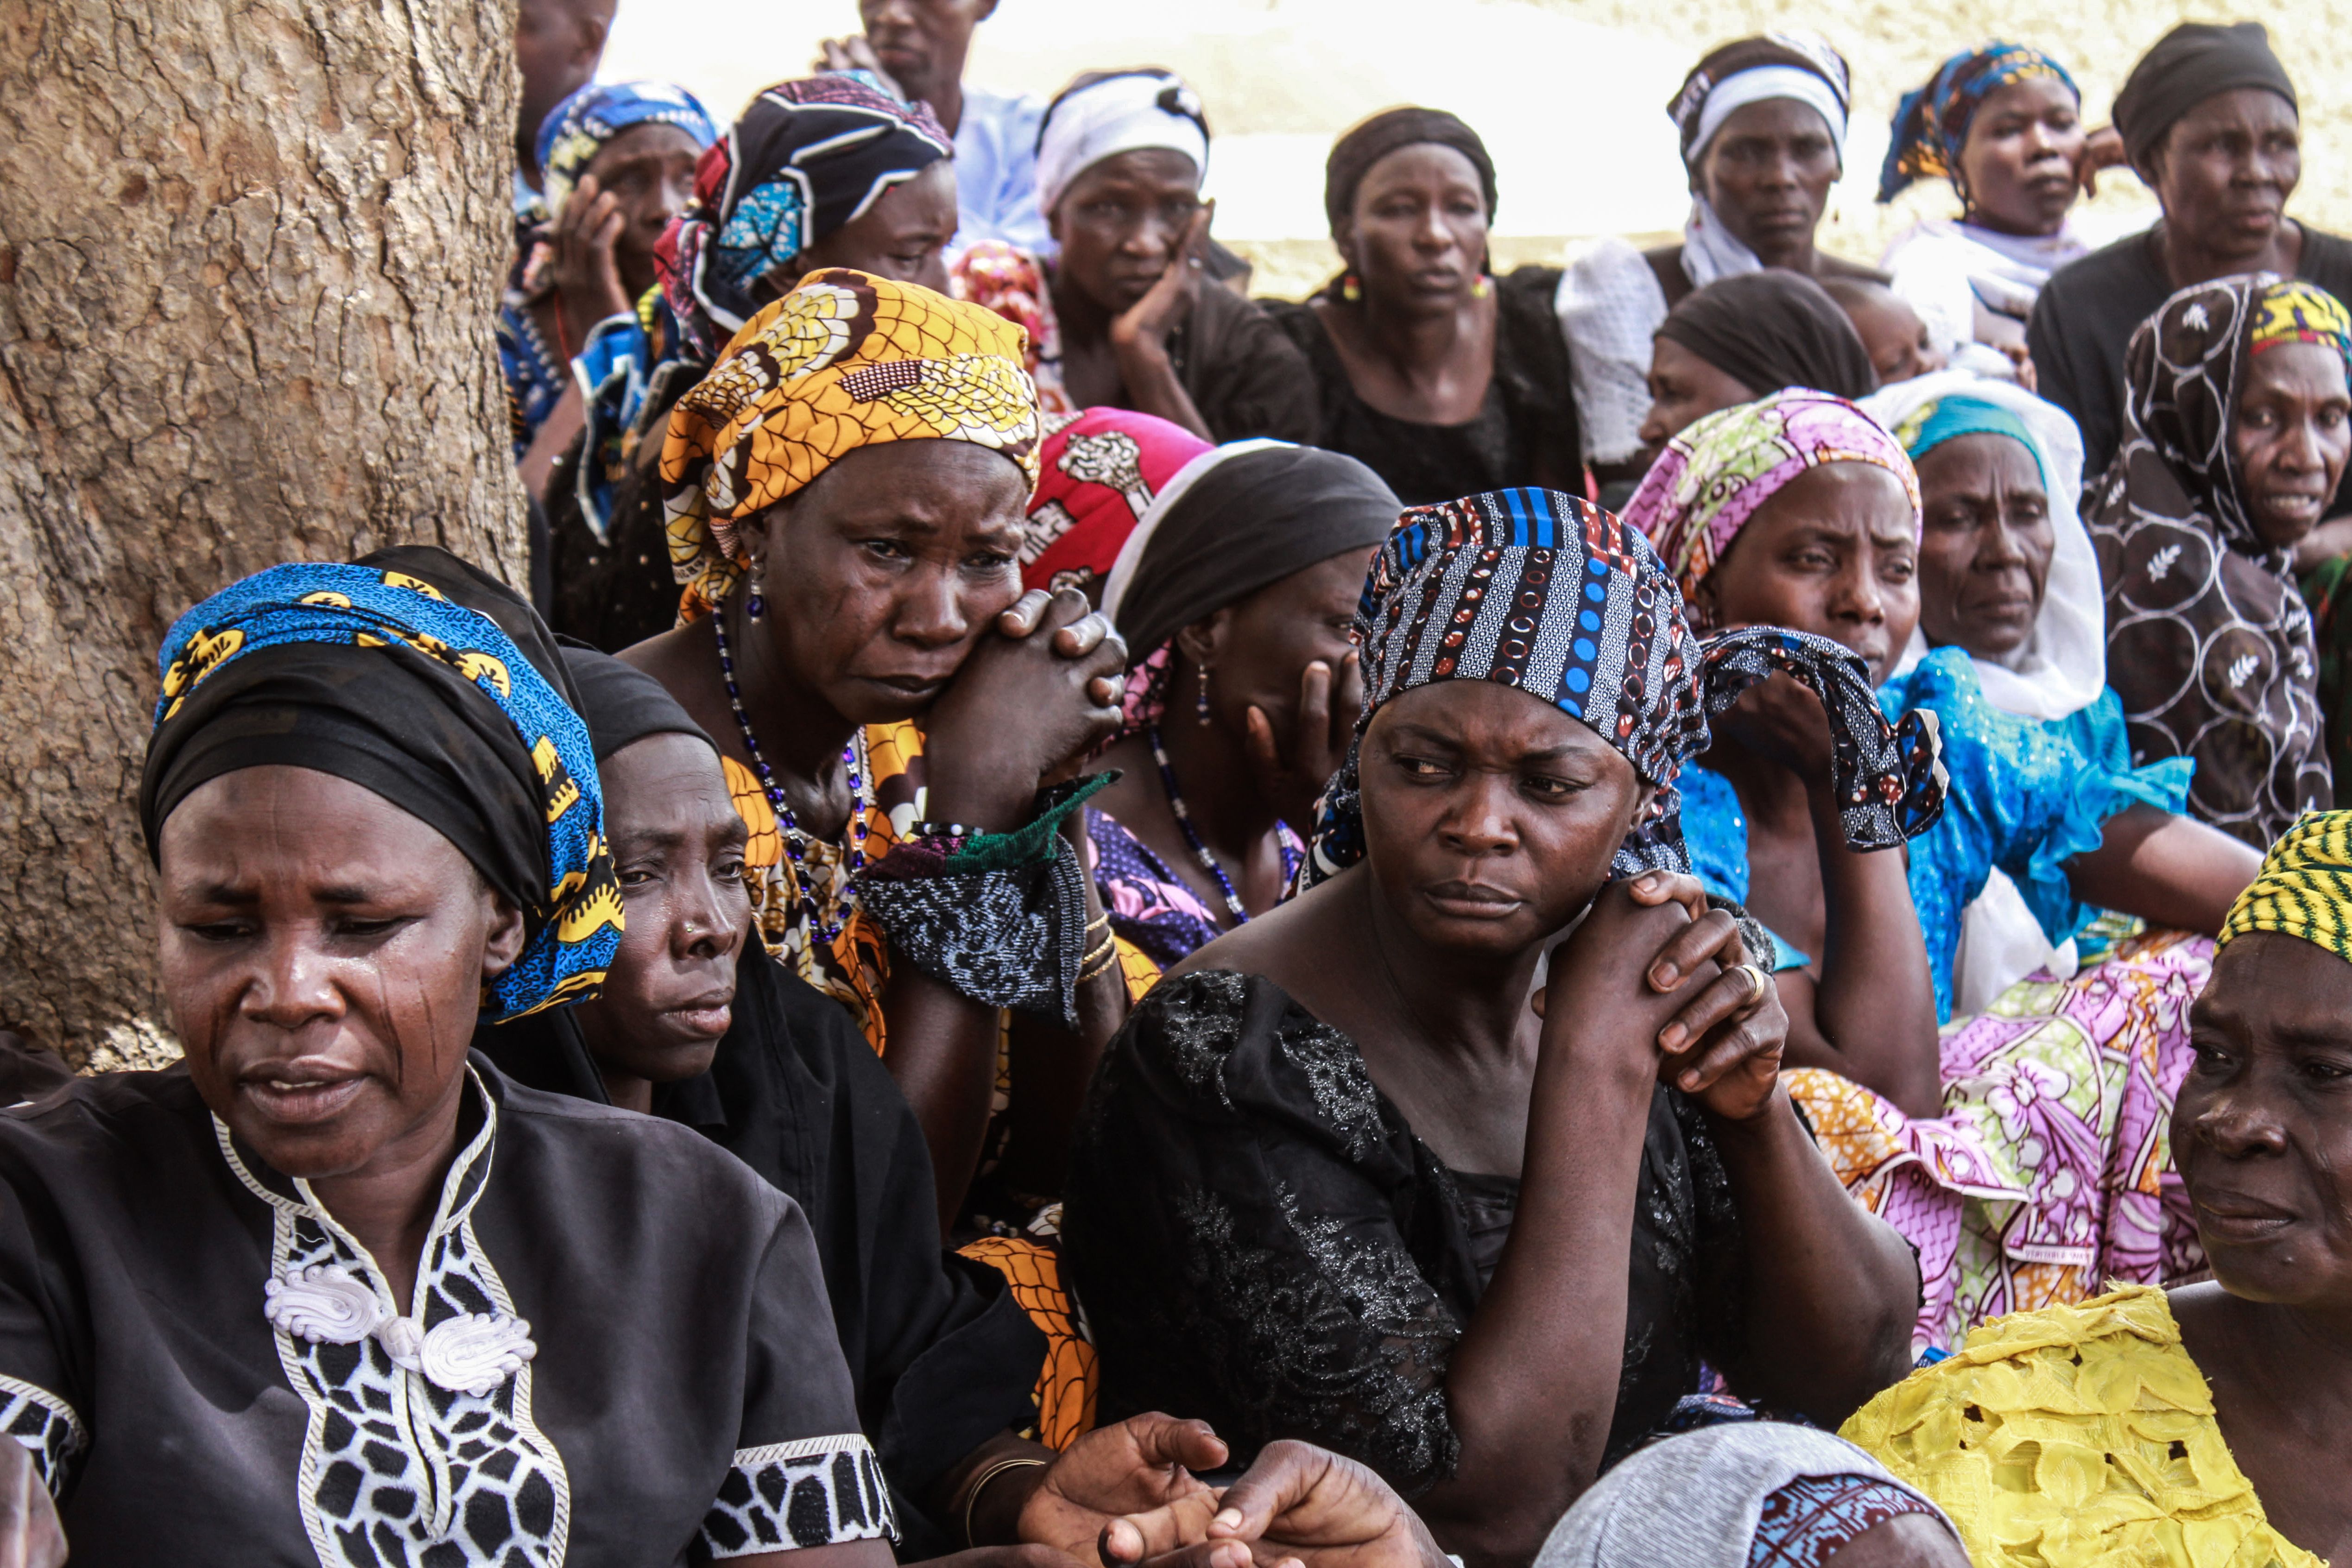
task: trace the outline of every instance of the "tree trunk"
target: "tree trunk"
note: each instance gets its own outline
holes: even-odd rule
[[[238,577],[288,559],[340,560],[394,542],[436,542],[516,583],[523,580],[523,500],[511,470],[491,323],[510,242],[509,152],[515,101],[510,0],[0,0],[0,1022],[89,1068],[151,1064],[173,1054],[155,985],[152,873],[134,811],[161,635],[187,606]]]

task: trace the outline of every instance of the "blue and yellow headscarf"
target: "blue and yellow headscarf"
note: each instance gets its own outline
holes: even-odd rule
[[[719,132],[704,107],[685,89],[660,81],[643,80],[625,83],[593,83],[572,93],[550,111],[539,131],[535,149],[542,172],[541,197],[551,222],[560,216],[569,195],[601,149],[622,132],[641,123],[668,123],[688,132],[700,150],[709,148]]]
[[[1940,446],[1966,435],[1990,434],[2006,437],[2022,445],[2033,458],[2046,490],[2052,483],[2040,444],[2022,418],[2010,409],[1983,397],[1959,392],[1925,405],[1894,426],[1891,432],[1915,464]]]
[[[2305,814],[2270,848],[2255,881],[2241,895],[2224,922],[2216,945],[2225,945],[2235,938],[2258,931],[2293,935],[2352,962],[2352,810]]]
[[[1947,178],[1959,187],[1959,157],[1974,117],[1986,97],[1996,89],[2024,80],[2045,79],[2061,81],[2080,103],[2080,89],[2062,64],[2032,46],[1996,41],[1948,58],[1925,87],[1906,94],[1900,101],[1891,127],[1891,141],[1882,170],[1877,201],[1886,203],[1918,178]]]
[[[247,578],[196,605],[173,624],[158,656],[162,686],[140,790],[141,816],[151,856],[159,854],[162,824],[189,794],[213,778],[247,767],[289,764],[344,777],[383,797],[445,836],[526,919],[526,946],[511,968],[484,990],[481,1020],[490,1024],[594,994],[617,948],[623,922],[618,884],[603,831],[602,798],[592,744],[554,641],[528,605],[500,584],[438,548],[410,546],[381,552],[353,564],[285,564]]]

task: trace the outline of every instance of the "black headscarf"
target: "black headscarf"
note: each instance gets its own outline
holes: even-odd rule
[[[1769,268],[1722,279],[1686,296],[1668,315],[1657,331],[1740,382],[1757,398],[1786,387],[1804,387],[1855,400],[1877,390],[1877,379],[1866,349],[1847,314],[1815,280],[1789,269]]]
[[[2235,89],[2252,88],[2273,91],[2300,111],[2294,86],[2270,46],[2263,25],[2252,21],[2228,25],[2184,23],[2167,34],[2136,64],[2114,103],[2113,119],[2134,167],[2144,167],[2146,156],[2178,120],[2205,100]]]
[[[633,742],[659,733],[688,734],[717,749],[715,742],[658,681],[635,667],[570,637],[559,637],[562,657],[577,693],[577,710],[588,725],[595,760],[600,764]]]
[[[1403,507],[1374,471],[1351,457],[1318,448],[1270,444],[1243,448],[1206,468],[1154,522],[1130,568],[1113,570],[1105,598],[1132,653],[1139,658],[1188,626],[1289,575],[1350,550],[1370,548],[1385,541]]]
[[[1335,143],[1327,161],[1325,199],[1327,217],[1335,233],[1350,211],[1359,187],[1371,167],[1389,153],[1407,146],[1430,142],[1449,147],[1464,154],[1477,171],[1490,223],[1496,208],[1497,192],[1494,165],[1483,141],[1470,126],[1451,112],[1414,107],[1402,107],[1378,113],[1347,132]]]
[[[285,565],[247,578],[194,607],[167,634],[159,661],[162,689],[138,799],[150,857],[159,857],[161,827],[174,808],[207,781],[248,767],[288,764],[346,778],[386,800],[448,838],[492,888],[526,915],[526,951],[484,998],[490,1021],[593,993],[619,936],[619,893],[603,841],[601,792],[576,694],[552,637],[525,600],[440,548],[403,545],[345,565]]]

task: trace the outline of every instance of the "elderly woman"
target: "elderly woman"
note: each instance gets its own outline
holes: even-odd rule
[[[2158,223],[2061,268],[2048,279],[2030,321],[2028,340],[2041,393],[2074,416],[2082,429],[2087,474],[2103,474],[2126,438],[2126,353],[2137,329],[2181,289],[2231,275],[2267,271],[2308,281],[2340,298],[2352,298],[2352,242],[2284,216],[2300,176],[2300,124],[2295,89],[2258,22],[2223,26],[2185,22],[2160,39],[2133,68],[2114,105],[2114,121],[2133,170],[2156,193],[2163,212]]]
[[[960,1215],[973,1176],[1012,1135],[1022,1193],[1048,1198],[1057,1184],[1068,1111],[1124,1006],[1108,923],[1084,877],[1059,868],[1084,839],[1073,791],[1040,787],[1116,726],[1124,649],[1078,594],[1022,595],[1018,562],[1036,458],[1037,414],[1015,327],[982,309],[866,273],[815,272],[750,320],[714,369],[674,410],[663,461],[673,558],[688,584],[686,624],[628,651],[719,744],[731,794],[751,831],[746,857],[761,937],[789,968],[848,1008],[914,1105],[931,1151],[943,1219]],[[1058,1032],[1033,1052],[1018,1029],[1005,1067],[1012,1103],[992,1146],[987,1135],[1000,1087],[1000,1009],[1039,1015]]]
[[[1916,311],[1937,353],[1965,368],[2009,377],[2025,356],[2026,327],[2037,297],[2053,272],[2089,251],[2070,216],[2078,197],[2087,134],[2081,121],[2081,91],[2062,63],[2031,46],[1996,41],[1948,57],[1926,85],[1904,96],[1895,113],[1876,199],[1886,205],[1919,179],[1946,179],[1961,205],[1958,218],[1927,218],[1894,240],[1883,258],[1893,289]]]
[[[2292,574],[2292,551],[2324,518],[2352,456],[2352,395],[2347,395],[2352,320],[2337,299],[2305,283],[2245,276],[2198,286],[2175,294],[2134,336],[2127,366],[2126,441],[2090,499],[2090,526],[2105,586],[2109,679],[2122,700],[2135,762],[2189,756],[2197,763],[2188,809],[2257,847],[2305,813],[2333,799],[2311,622]]]
[[[555,629],[613,651],[671,628],[678,612],[657,466],[667,414],[747,320],[812,270],[840,266],[943,291],[947,285],[943,251],[957,225],[957,183],[948,135],[921,105],[905,105],[857,75],[842,73],[777,83],[761,91],[698,166],[691,198],[653,251],[661,289],[646,301],[645,320],[630,311],[599,325],[580,359],[580,378],[589,389],[586,433],[568,455],[549,496]]]
[[[1489,276],[1488,235],[1498,200],[1493,163],[1477,133],[1452,113],[1402,107],[1373,116],[1339,137],[1327,161],[1324,205],[1343,274],[1305,303],[1268,306],[1308,359],[1319,391],[1317,444],[1360,459],[1412,505],[1522,484],[1582,490],[1582,459],[1565,346],[1549,313],[1558,269],[1529,266],[1498,280]]]
[[[1810,638],[1751,632],[1706,659],[1685,629],[1675,589],[1639,538],[1573,497],[1520,489],[1407,512],[1377,559],[1359,615],[1366,701],[1314,850],[1314,888],[1192,953],[1139,1005],[1093,1089],[1069,1186],[1065,1247],[1103,1356],[1106,1413],[1181,1400],[1245,1451],[1288,1435],[1364,1461],[1411,1495],[1444,1547],[1479,1563],[1524,1563],[1601,1463],[1661,1422],[1709,1363],[1753,1394],[1832,1419],[1902,1362],[1915,1276],[1901,1243],[1844,1198],[1776,1084],[1780,1017],[1734,918],[1720,910],[1687,916],[1697,888],[1677,870],[1671,784],[1717,702],[1768,669],[1795,665],[1843,689],[1854,678]],[[1903,772],[1887,727],[1857,689],[1850,783],[1871,793]],[[1895,841],[1894,813],[1864,807],[1855,833]]]
[[[1706,626],[1783,626],[1835,638],[1866,661],[1886,714],[1931,713],[1950,788],[1942,816],[1917,827],[1906,857],[1846,852],[1833,832],[1845,804],[1814,701],[1797,691],[1760,691],[1719,724],[1716,747],[1685,773],[1685,829],[1695,862],[1714,890],[1752,902],[1780,940],[1780,984],[1792,1021],[1792,1088],[1850,1185],[1920,1246],[1927,1287],[1920,1341],[1946,1346],[1969,1323],[2027,1301],[2081,1299],[2105,1278],[2158,1279],[2186,1236],[2167,1237],[2159,1128],[2187,1043],[2178,1012],[2202,976],[2198,955],[2159,940],[2074,991],[2050,987],[2003,1005],[2003,1018],[1947,1034],[1963,916],[1999,869],[2009,876],[2050,943],[2067,941],[2104,905],[2187,931],[2212,931],[2252,872],[2252,858],[2221,834],[2176,815],[2184,781],[2176,766],[2134,771],[2112,735],[2003,712],[1987,701],[1965,647],[1940,647],[1895,676],[1919,616],[1920,501],[1906,449],[1862,410],[1819,394],[1790,392],[1705,419],[1676,438],[1628,510],[1657,540]],[[2022,434],[1966,406],[1911,432],[1923,457],[1964,434]]]
[[[1037,197],[1059,253],[1049,259],[988,240],[966,249],[954,265],[955,291],[1021,325],[1028,334],[1028,365],[1048,413],[1111,405],[1155,415],[1213,442],[1262,436],[1308,441],[1316,436],[1313,380],[1301,356],[1261,309],[1230,289],[1206,285],[1202,267],[1213,209],[1198,196],[1209,159],[1209,131],[1198,97],[1181,79],[1160,69],[1139,68],[1081,74],[1049,104],[1036,139]]]
[[[1817,281],[1785,268],[1769,268],[1728,277],[1691,292],[1668,313],[1654,334],[1648,381],[1652,403],[1640,432],[1645,459],[1654,462],[1669,440],[1702,416],[1790,387],[1809,388],[1855,400],[1875,391],[1879,383],[1867,348],[1844,309]]]
[[[2342,1085],[2352,1069],[2352,815],[2305,816],[2275,846],[2224,925],[2211,983],[2192,1008],[2197,1057],[2173,1111],[2172,1146],[2213,1279],[2165,1291],[2144,1288],[1989,1323],[1954,1357],[1885,1392],[1848,1423],[1843,1432],[1951,1512],[1979,1568],[2104,1563],[2254,1563],[2305,1568],[2352,1559],[2352,1460],[2315,1424],[2352,1398],[2352,1348],[2343,1328],[2352,1296],[2344,1240],[2352,1221],[2336,1173],[2345,1164]]]
[[[1831,186],[1841,176],[1851,101],[1846,61],[1826,40],[1807,32],[1777,31],[1725,44],[1698,61],[1668,107],[1689,179],[1692,204],[1683,242],[1644,253],[1620,240],[1605,240],[1581,254],[1562,278],[1555,306],[1570,347],[1584,457],[1603,479],[1639,478],[1654,336],[1669,311],[1687,295],[1721,279],[1778,267],[1815,278],[1880,275],[1817,248],[1816,235]]]
[[[162,986],[187,1060],[171,1070],[82,1080],[0,1121],[0,1180],[13,1195],[0,1252],[9,1426],[60,1497],[76,1563],[428,1563],[671,1562],[698,1553],[772,1564],[803,1549],[827,1562],[887,1565],[891,1511],[835,1339],[815,1249],[800,1209],[692,1132],[514,1086],[467,1047],[474,1027],[593,995],[618,944],[621,907],[591,748],[551,642],[520,599],[439,551],[405,547],[349,565],[279,566],[194,606],[167,635],[139,809],[158,874]]]
[[[1047,1345],[995,1269],[940,1249],[929,1158],[908,1103],[843,1009],[781,967],[755,940],[743,885],[745,827],[730,801],[715,744],[653,679],[604,654],[572,647],[563,651],[604,784],[608,839],[627,923],[597,998],[478,1030],[475,1044],[517,1082],[666,1117],[700,1131],[797,1203],[809,1219],[861,1418],[892,1493],[902,1559],[1024,1540],[1084,1554],[1110,1512],[1132,1510],[1139,1495],[1197,1489],[1175,1466],[1219,1463],[1195,1426],[1151,1416],[1093,1434],[1066,1458],[1013,1433],[1031,1427],[1066,1448],[1076,1436],[1068,1367],[1042,1365]]]
[[[584,416],[572,367],[599,329],[617,317],[626,321],[636,301],[655,284],[655,247],[687,200],[698,156],[715,140],[716,131],[702,106],[682,89],[660,81],[588,85],[556,105],[539,130],[538,151],[546,224],[501,307],[497,330],[516,456],[533,496],[543,495],[552,465],[578,431]]]

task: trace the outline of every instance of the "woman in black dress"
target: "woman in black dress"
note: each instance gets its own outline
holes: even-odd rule
[[[1927,758],[1901,756],[1859,679],[1820,641],[1770,630],[1735,633],[1701,652],[1656,558],[1611,515],[1561,494],[1514,490],[1408,512],[1376,561],[1357,625],[1367,698],[1354,751],[1328,795],[1308,892],[1192,953],[1139,1004],[1107,1057],[1083,1120],[1065,1208],[1065,1253],[1103,1356],[1105,1416],[1181,1399],[1244,1452],[1291,1436],[1360,1458],[1411,1495],[1445,1548],[1478,1563],[1524,1563],[1598,1468],[1697,1391],[1702,1357],[1744,1394],[1833,1423],[1904,1370],[1918,1278],[1903,1242],[1845,1196],[1775,1081],[1786,1022],[1733,914],[1706,908],[1682,870],[1670,785],[1682,761],[1706,745],[1706,714],[1772,670],[1795,670],[1824,690],[1861,839],[1900,841],[1891,801],[1926,787]]]
[[[594,994],[618,942],[619,905],[593,762],[551,641],[522,601],[441,551],[409,546],[348,565],[284,565],[236,584],[192,609],[170,633],[139,804],[158,870],[163,987],[187,1060],[171,1070],[84,1079],[0,1119],[0,1386],[7,1425],[59,1497],[76,1564],[373,1564],[638,1568],[723,1555],[751,1564],[888,1568],[892,1512],[835,1337],[810,1227],[796,1205],[690,1131],[518,1087],[467,1048],[475,1026]]]

